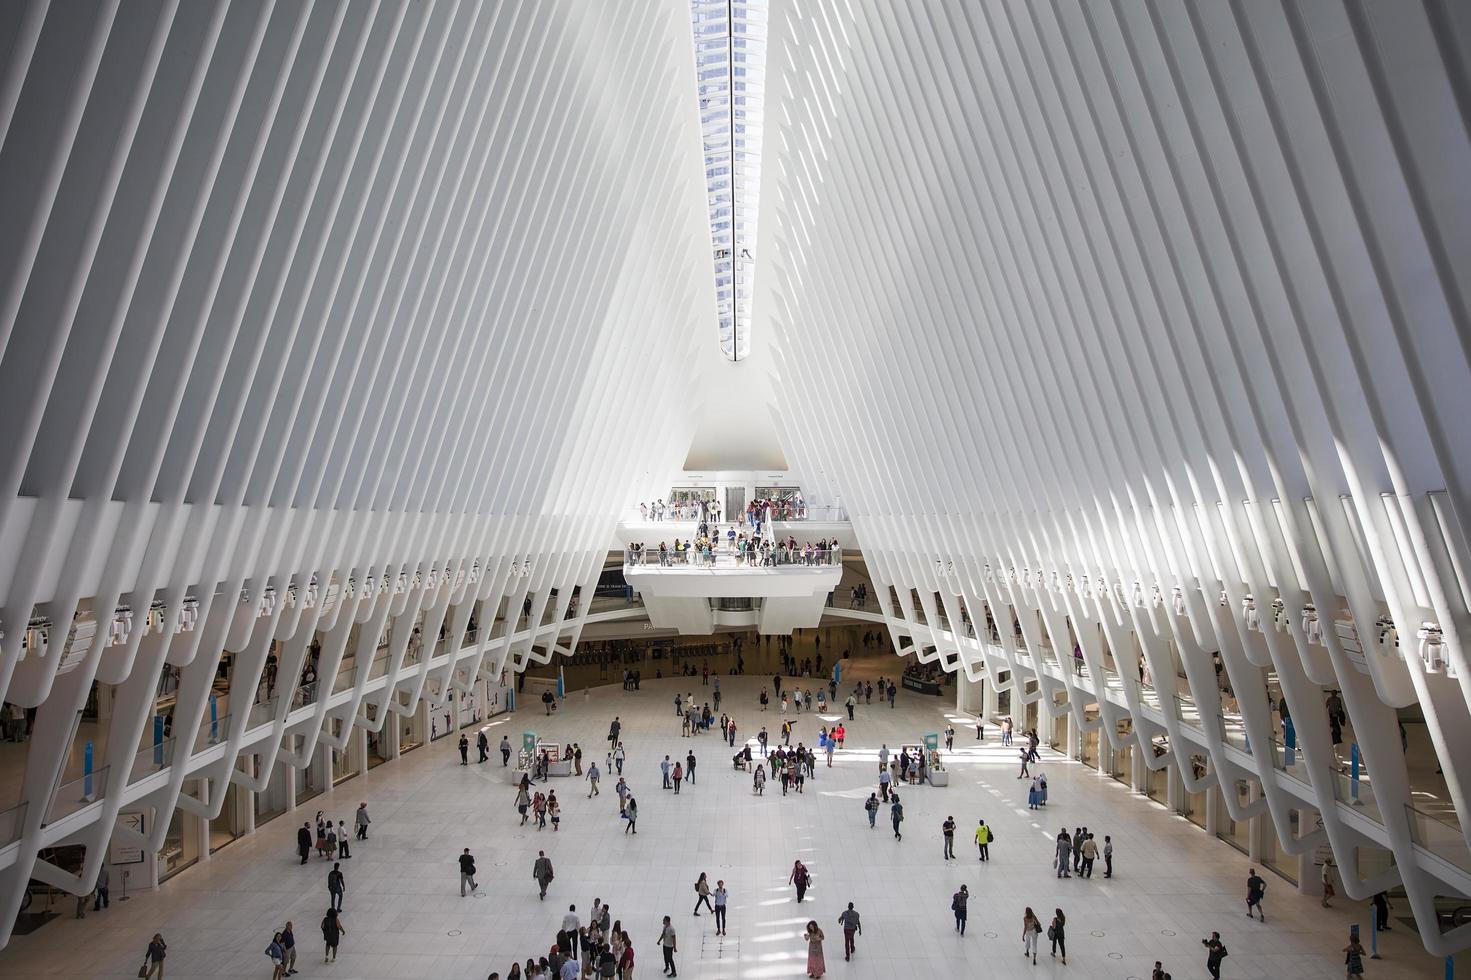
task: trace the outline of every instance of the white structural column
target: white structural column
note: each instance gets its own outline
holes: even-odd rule
[[[897,645],[1010,696],[1014,716],[1033,703],[1045,736],[1059,710],[1111,752],[1130,747],[1137,778],[1171,766],[1172,796],[1213,790],[1231,818],[1270,828],[1289,855],[1329,846],[1354,899],[1402,883],[1432,953],[1471,945],[1467,927],[1441,934],[1434,897],[1471,894],[1468,740],[1471,465],[1463,428],[1471,402],[1471,324],[1465,292],[1471,253],[1465,174],[1471,173],[1464,10],[1441,3],[1030,3],[814,3],[773,6],[769,42],[761,256],[755,329],[772,331],[780,376],[800,378],[821,364],[822,383],[777,385],[777,413],[792,465],[840,490]],[[1415,811],[1395,711],[1416,702],[1423,710],[1453,809],[1433,818]],[[1325,693],[1339,692],[1373,786],[1373,805],[1353,807],[1329,737]],[[1272,684],[1297,722],[1292,759],[1276,743]],[[1364,848],[1391,851],[1394,866],[1360,867]],[[1322,827],[1295,834],[1292,810],[1320,814]],[[1236,697],[1227,722],[1213,660]]]
[[[688,11],[657,0],[612,5],[433,2],[58,4],[27,0],[0,12],[0,295],[0,681],[3,700],[37,712],[21,796],[0,808],[0,930],[9,930],[28,879],[89,891],[123,807],[152,814],[143,836],[119,825],[120,840],[157,851],[176,807],[207,819],[221,813],[230,780],[260,793],[278,766],[308,767],[331,748],[364,754],[364,733],[387,730],[487,678],[573,648],[591,603],[568,615],[575,589],[589,600],[625,501],[662,494],[690,444],[688,364],[697,344],[712,342],[715,305]],[[90,795],[59,785],[94,680],[111,698]],[[171,741],[155,749],[152,729],[160,674],[178,669]],[[86,844],[80,876],[37,859],[43,846]],[[224,654],[230,654],[229,713],[208,714]],[[295,680],[315,650],[317,689],[298,692]],[[280,680],[271,699],[260,681],[273,654]]]

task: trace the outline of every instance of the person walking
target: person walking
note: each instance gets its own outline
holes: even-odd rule
[[[946,727],[944,733],[947,752],[953,751],[953,746],[955,734],[955,730],[952,723]]]
[[[897,687],[891,679],[888,684],[887,697],[891,710],[893,710],[895,706],[895,702],[897,691]]]
[[[1056,957],[1061,951],[1061,962],[1066,965],[1065,927],[1066,919],[1062,910],[1057,908],[1047,931],[1048,937],[1051,942],[1051,956]]]
[[[823,949],[823,943],[825,936],[815,920],[809,920],[804,933],[804,937],[808,945],[807,974],[808,978],[822,978],[825,974],[825,961]]]
[[[468,766],[468,754],[469,744],[468,737],[463,734],[459,737],[458,746],[458,750],[461,757],[461,766]]]
[[[853,721],[855,708],[857,702],[854,695],[850,694],[845,701],[845,705],[847,709],[849,721]]]
[[[1028,778],[1030,775],[1028,766],[1030,761],[1031,753],[1028,748],[1024,747],[1020,750],[1020,761],[1021,765],[1019,775],[1015,778],[1019,779]]]
[[[673,790],[675,795],[679,795],[682,781],[684,777],[684,771],[681,763],[676,761],[672,772]]]
[[[474,859],[468,846],[458,858],[460,881],[461,897],[465,897],[467,884],[471,893],[477,890],[478,886],[474,879],[476,868]]]
[[[726,936],[726,920],[728,900],[728,893],[723,880],[717,880],[714,896],[714,910],[716,929],[716,935],[721,936]]]
[[[1155,961],[1150,980],[1171,980],[1170,974],[1164,970],[1161,961]]]
[[[802,862],[798,859],[794,864],[792,871],[789,877],[789,884],[795,885],[797,903],[801,904],[809,886],[811,878],[810,874]]]
[[[537,881],[539,888],[539,899],[544,900],[550,883],[554,878],[554,872],[551,861],[546,856],[544,851],[538,851],[538,857],[533,864],[533,878]]]
[[[503,760],[503,768],[508,766],[509,758],[512,752],[511,745],[507,736],[503,735],[499,746],[499,750]]]
[[[677,969],[675,961],[675,954],[677,950],[677,936],[669,916],[663,916],[661,932],[657,942],[662,949],[664,964],[664,975],[670,977],[677,976]]]
[[[368,826],[371,821],[367,809],[367,803],[363,800],[357,810],[355,816],[356,837],[360,840],[366,840],[368,837]]]
[[[696,758],[692,750],[687,753],[686,760],[685,775],[690,785],[695,785],[695,770],[697,762]]]
[[[861,916],[856,910],[853,902],[849,902],[845,911],[838,916],[838,921],[843,930],[844,938],[844,960],[848,962],[856,951],[855,940],[855,934],[861,934]]]
[[[957,892],[953,894],[951,908],[955,918],[956,930],[962,937],[965,932],[967,917],[967,909],[969,896],[968,887],[962,884]]]
[[[618,775],[622,776],[623,770],[623,766],[626,756],[624,748],[620,740],[613,752],[613,756],[614,766]]]
[[[975,839],[978,849],[980,862],[985,862],[989,860],[989,845],[994,838],[993,830],[981,818],[975,833]]]
[[[340,939],[347,933],[340,915],[335,909],[329,909],[324,916],[321,925],[325,948],[324,962],[332,962],[336,960]]]
[[[478,756],[477,764],[483,764],[489,757],[489,741],[485,732],[482,729],[477,735],[476,744]]]
[[[630,794],[625,804],[623,814],[626,821],[625,834],[630,833],[636,834],[637,806],[636,799]]]
[[[891,798],[891,820],[895,841],[902,841],[902,834],[900,828],[904,818],[903,813],[903,807],[896,792]]]
[[[332,870],[327,873],[327,885],[329,892],[329,906],[341,912],[343,906],[343,901],[345,893],[345,877],[340,868],[340,862],[335,862]]]
[[[871,793],[868,799],[865,803],[865,810],[866,810],[870,827],[872,830],[876,825],[876,815],[880,807],[880,802],[876,794]]]
[[[100,869],[95,886],[94,895],[94,913],[105,907],[110,907],[109,890],[110,877],[107,864],[103,863]]]
[[[304,865],[308,863],[309,856],[313,845],[313,839],[310,827],[310,822],[304,822],[303,826],[297,830],[297,852],[300,858],[300,864]]]
[[[1072,841],[1065,827],[1060,830],[1055,842],[1055,855],[1054,866],[1057,871],[1057,878],[1070,878],[1071,874],[1069,869],[1072,847]]]
[[[1325,859],[1321,869],[1321,880],[1322,888],[1321,905],[1326,908],[1331,906],[1331,900],[1335,897],[1336,893],[1334,888],[1331,862]]]
[[[148,978],[157,978],[163,980],[164,974],[164,963],[167,953],[167,945],[160,933],[155,933],[147,946],[143,965],[144,971],[139,975]]]
[[[944,847],[943,860],[950,860],[955,858],[954,849],[954,838],[956,826],[953,816],[948,816],[942,824],[942,832]]]
[[[599,780],[601,775],[595,761],[589,765],[585,778],[586,778],[590,785],[588,797],[589,799],[599,794]]]
[[[1024,947],[1024,957],[1030,957],[1034,966],[1036,962],[1038,939],[1042,931],[1040,922],[1031,907],[1026,907],[1024,913],[1022,935]]]
[[[607,737],[610,750],[614,748],[618,744],[621,731],[621,721],[619,716],[616,716],[611,723]]]
[[[1254,911],[1261,916],[1261,921],[1265,923],[1265,916],[1262,905],[1266,884],[1265,880],[1258,874],[1256,869],[1253,867],[1249,869],[1249,875],[1246,883],[1247,889],[1246,900],[1247,910],[1246,917],[1253,918]]]
[[[1351,932],[1348,945],[1344,947],[1346,972],[1347,980],[1355,980],[1362,977],[1364,973],[1363,957],[1365,951],[1356,934]]]
[[[1381,890],[1370,899],[1374,910],[1375,931],[1390,931],[1392,927],[1388,924],[1389,920],[1390,903],[1386,892]]]
[[[1210,938],[1202,940],[1202,945],[1206,947],[1208,952],[1207,961],[1207,968],[1213,980],[1220,980],[1221,962],[1229,954],[1221,940],[1219,933],[1212,931]]]
[[[730,718],[725,730],[728,740],[729,746],[734,747],[736,743],[737,724],[734,718]]]
[[[1110,835],[1105,835],[1103,849],[1103,855],[1105,863],[1105,869],[1104,878],[1111,878],[1113,875],[1113,852],[1114,850]]]
[[[699,917],[701,903],[709,910],[713,912],[713,907],[710,900],[710,890],[706,872],[701,872],[694,886],[697,894],[697,900],[692,914]]]
[[[339,820],[337,825],[338,853],[339,858],[345,860],[351,858],[349,842],[350,842],[350,835],[347,830],[345,825],[345,821]]]

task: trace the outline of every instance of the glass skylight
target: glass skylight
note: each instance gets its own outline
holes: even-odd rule
[[[768,0],[690,0],[705,159],[721,350],[727,358],[736,362],[748,356],[759,190]]]

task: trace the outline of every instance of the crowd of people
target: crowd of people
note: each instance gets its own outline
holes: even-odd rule
[[[800,677],[825,677],[821,649],[799,659],[789,638],[778,638],[781,663],[794,677],[778,673],[758,693],[760,711],[780,702],[780,724],[774,737],[765,726],[741,739],[736,717],[722,710],[721,677],[687,664],[686,676],[698,676],[709,697],[676,692],[672,699],[682,738],[694,739],[715,732],[733,752],[732,771],[750,775],[753,795],[763,795],[767,781],[777,781],[783,795],[798,794],[843,752],[860,706],[871,706],[875,689],[893,705],[897,688],[892,678],[854,682],[845,692],[846,721],[815,718],[809,713],[838,707],[838,673],[814,685],[800,683]],[[490,980],[585,980],[634,976],[634,943],[602,897],[594,897],[585,921],[570,904],[546,950],[514,962],[505,973],[490,973]],[[333,821],[321,810],[297,831],[297,852],[303,866],[315,855],[330,867],[326,881],[329,905],[320,922],[325,962],[332,962],[347,931],[343,918],[347,880],[342,863],[352,858],[353,843],[367,841],[370,822],[366,801],[357,807],[351,834],[345,820]],[[885,806],[896,844],[904,840],[905,811],[901,796],[924,784],[941,759],[938,751],[905,745],[896,754],[881,742],[875,785],[862,804],[871,829]],[[586,758],[578,740],[564,743],[560,755],[587,784],[587,799],[600,795],[599,779],[616,775],[617,814],[626,834],[637,834],[639,803],[625,777],[626,752],[620,715],[609,723],[605,766]],[[1079,826],[1060,829],[1052,843],[1051,861],[1058,879],[1092,879],[1097,860],[1102,859],[1101,879],[1114,878],[1114,840]],[[530,759],[531,770],[518,778],[513,802],[522,826],[534,822],[538,832],[559,833],[563,810],[555,789],[546,788],[552,756],[545,749]],[[1059,906],[1049,918],[1027,907],[1022,914],[1023,955],[1035,962],[1045,939],[1052,955],[1067,963],[1067,916]],[[657,762],[666,806],[696,783],[698,761],[692,741],[684,752],[668,752]],[[701,871],[694,883],[696,917],[708,912],[715,918],[715,935],[724,937],[731,896],[726,882]],[[1046,773],[1027,771],[1040,758],[1037,732],[1025,731],[1019,748],[1030,810],[1047,806]],[[267,952],[276,980],[296,974],[297,938],[291,921],[272,933]],[[802,928],[808,978],[825,976],[824,931],[815,917]],[[678,937],[671,916],[663,916],[654,941],[661,949],[665,976],[677,976]],[[844,934],[844,960],[854,957],[863,922],[852,901],[834,919]],[[480,886],[474,854],[466,847],[456,857],[461,897],[475,896]],[[1252,867],[1246,885],[1247,915],[1266,921],[1262,905],[1267,882]],[[949,898],[957,936],[966,936],[971,891],[963,883]],[[814,880],[812,869],[798,859],[788,877],[798,904],[807,904]],[[540,850],[531,870],[543,902],[557,877],[550,856]],[[149,945],[141,975],[162,977],[167,944],[156,934]],[[958,861],[954,840],[960,829],[953,814],[939,823],[943,862]],[[1227,951],[1217,932],[1203,941],[1210,975],[1218,979]],[[996,829],[982,817],[973,831],[979,864],[987,864]],[[1349,978],[1361,975],[1364,950],[1355,937],[1343,951]],[[1375,896],[1376,925],[1388,930],[1388,899]],[[1013,745],[1014,725],[1009,717],[1000,720],[1001,744]],[[482,732],[476,740],[480,763],[486,763],[491,746]],[[950,724],[942,732],[946,751],[953,751],[955,730]],[[638,692],[638,676],[625,673],[624,692]],[[816,731],[799,734],[804,706]],[[1156,962],[1150,980],[1170,980],[1161,962]],[[468,738],[459,739],[460,761],[468,765]],[[501,738],[502,766],[511,756],[509,740]]]
[[[641,519],[646,522],[681,521],[708,521],[719,524],[722,516],[722,506],[717,496],[674,496],[666,503],[662,498],[650,503],[639,503]],[[808,514],[807,504],[798,491],[793,494],[777,494],[753,498],[739,514],[731,515],[734,522],[748,524],[757,535],[761,534],[761,525],[779,521],[806,521]]]
[[[643,542],[631,542],[625,549],[625,565],[643,565],[656,555],[658,566],[690,565],[697,567],[714,567],[720,554],[732,556],[738,566],[769,567],[792,565],[810,566],[832,564],[840,560],[841,551],[837,541],[824,539],[799,543],[794,536],[778,539],[739,532],[733,524],[724,533],[701,524],[695,537],[687,539],[674,538],[672,545],[662,540],[651,553]]]

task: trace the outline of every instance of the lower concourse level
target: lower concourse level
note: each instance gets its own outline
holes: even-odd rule
[[[288,920],[293,925],[302,976],[480,978],[549,953],[571,905],[584,926],[599,898],[631,939],[638,977],[655,975],[663,917],[671,918],[679,976],[698,978],[785,978],[809,974],[808,922],[821,928],[827,973],[856,978],[935,976],[1149,978],[1156,959],[1176,978],[1208,976],[1203,939],[1218,931],[1226,950],[1222,977],[1341,978],[1351,928],[1383,957],[1367,965],[1375,980],[1443,977],[1446,965],[1425,954],[1411,924],[1392,912],[1389,930],[1372,937],[1368,907],[1341,898],[1328,907],[1262,866],[1265,921],[1245,918],[1249,857],[1121,782],[1043,745],[1030,773],[1048,779],[1045,807],[1029,807],[1030,778],[1019,778],[1022,734],[1006,747],[996,726],[957,709],[953,685],[932,696],[901,688],[892,706],[878,694],[878,677],[897,680],[907,660],[858,653],[847,661],[828,711],[783,709],[772,687],[777,654],[760,648],[745,655],[746,672],[660,678],[645,673],[636,691],[614,683],[570,691],[551,714],[534,698],[484,724],[490,759],[479,763],[473,727],[464,766],[455,739],[441,739],[341,784],[166,881],[121,902],[121,882],[112,882],[111,907],[15,937],[0,957],[0,976],[132,977],[154,933],[165,937],[167,978],[271,976],[266,949]],[[297,852],[297,832],[321,813],[350,827],[362,802],[371,818],[366,840],[352,839],[344,871],[339,957],[325,964],[321,929],[333,862],[312,849],[304,865]],[[581,748],[582,777],[553,775],[534,790],[556,793],[560,825],[521,821],[513,772],[526,733],[543,742]],[[885,804],[871,827],[864,802],[879,789],[880,754],[922,744],[936,735],[947,785],[898,785],[903,818],[897,839]],[[771,751],[783,743],[782,721],[792,722],[790,741],[817,749],[816,767],[797,792],[771,778],[758,796],[751,771],[737,771],[731,757],[744,745],[760,763],[762,728]],[[1060,877],[1054,866],[1056,834],[1082,827],[1113,844],[1112,878],[1099,857],[1092,876]],[[1057,957],[1043,932],[1035,965],[1023,955],[1022,920],[1029,906],[1046,931],[1059,908],[1066,918]],[[622,775],[637,805],[636,835],[620,815],[617,763],[609,770],[609,728],[616,718],[623,750]],[[699,875],[729,893],[724,936],[709,910],[695,916]],[[685,737],[674,699],[691,696],[717,718],[710,731]],[[862,918],[853,959],[846,963],[840,916],[851,902]],[[689,760],[698,760],[677,791],[663,788],[661,763]],[[458,858],[469,848],[479,886],[462,897]],[[555,870],[543,902],[532,873],[540,851]],[[818,735],[840,724],[845,737],[829,766]],[[810,870],[811,883],[801,904],[789,880],[796,860]],[[954,896],[964,885],[970,896],[964,936],[955,927]],[[981,819],[995,835],[984,863],[973,841]],[[844,700],[859,681],[876,687],[848,713]],[[782,688],[815,691],[827,678],[787,678]],[[943,826],[954,818],[955,859],[945,857]],[[722,714],[736,722],[734,747],[719,732]],[[514,749],[505,767],[498,749],[504,735]]]

